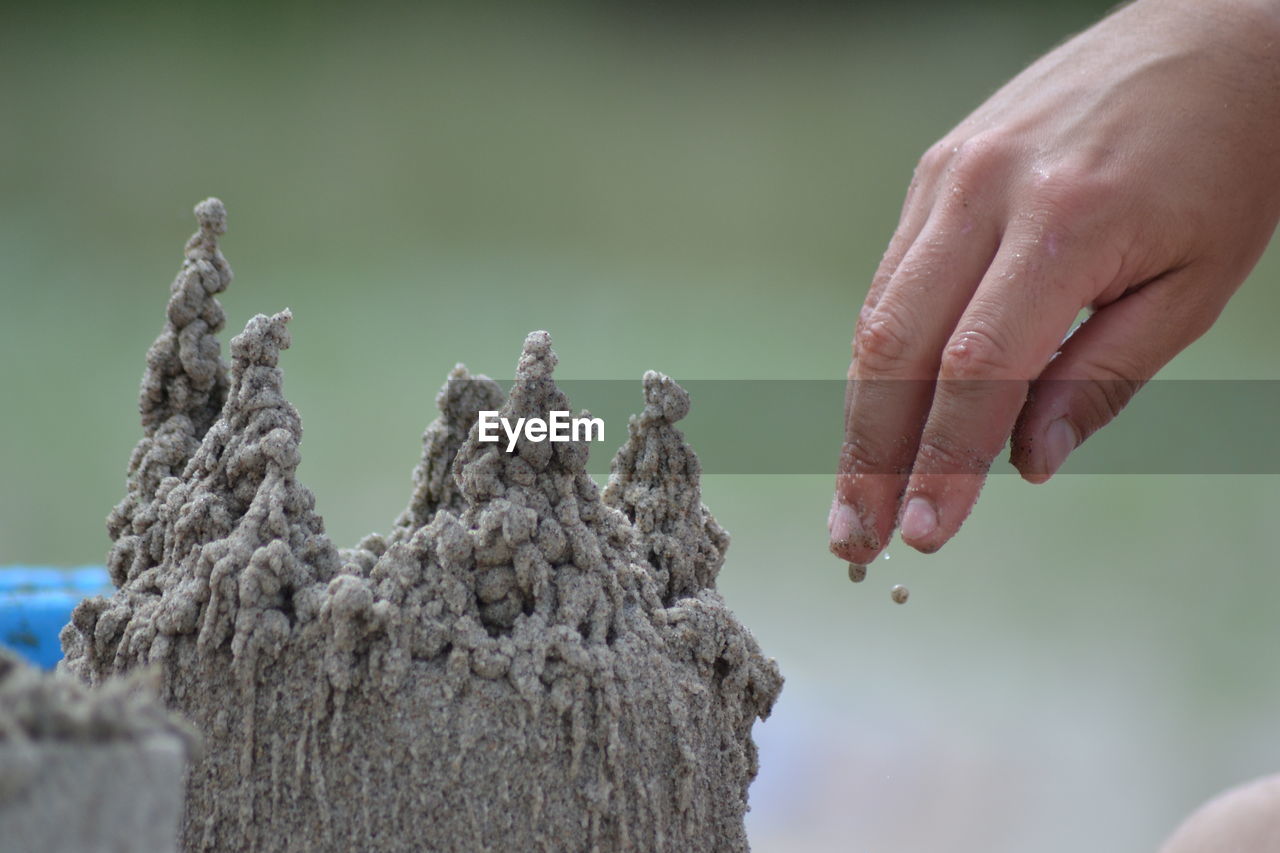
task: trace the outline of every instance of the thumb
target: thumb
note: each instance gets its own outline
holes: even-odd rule
[[[1173,357],[1209,329],[1232,291],[1211,280],[1206,270],[1190,266],[1171,271],[1098,310],[1068,338],[1031,388],[1012,435],[1011,462],[1026,480],[1036,483],[1046,482],[1085,439],[1114,419],[1146,382]]]

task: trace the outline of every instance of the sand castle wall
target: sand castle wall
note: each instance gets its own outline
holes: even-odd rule
[[[0,850],[51,853],[92,853],[109,850],[133,850],[160,853],[176,850],[181,815],[184,773],[189,753],[198,752],[198,737],[184,724],[162,708],[142,679],[112,679],[99,688],[91,688],[76,679],[35,669],[10,652],[0,649]]]
[[[330,543],[310,492],[296,480],[302,421],[284,396],[279,354],[289,346],[289,312],[256,316],[231,343],[231,364],[222,363],[217,336],[225,320],[216,298],[232,278],[217,241],[226,227],[223,205],[212,198],[196,207],[199,226],[172,287],[164,330],[148,353],[140,403],[144,435],[130,461],[127,495],[108,520],[115,594],[83,601],[63,634],[65,669],[92,683],[146,666],[157,667],[163,699],[201,731],[207,749],[190,773],[181,845],[187,850],[744,850],[747,790],[757,768],[751,725],[769,714],[782,678],[714,588],[729,539],[701,502],[698,461],[674,424],[690,409],[688,395],[669,378],[650,372],[641,383],[643,402],[603,492],[585,472],[588,444],[518,441],[514,450],[476,438],[476,412],[491,408],[512,419],[570,409],[552,376],[557,358],[545,331],[526,338],[509,395],[496,382],[455,367],[437,398],[441,416],[427,428],[409,506],[385,535],[371,535],[350,550]]]

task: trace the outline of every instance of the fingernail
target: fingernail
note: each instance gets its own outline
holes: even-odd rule
[[[1078,444],[1078,435],[1074,427],[1067,418],[1063,417],[1052,422],[1045,432],[1045,476],[1051,476],[1058,470]]]
[[[862,525],[853,508],[847,504],[837,503],[833,508],[829,529],[831,541],[835,543],[846,543],[855,537],[860,535],[862,531]]]
[[[901,526],[901,532],[904,539],[911,540],[919,540],[926,539],[934,533],[938,525],[937,514],[931,502],[922,496],[917,496],[910,499],[903,514]]]

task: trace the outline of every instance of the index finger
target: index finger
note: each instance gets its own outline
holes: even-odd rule
[[[998,238],[993,222],[971,225],[963,206],[938,206],[921,234],[901,262],[876,305],[867,312],[855,336],[855,351],[846,388],[845,435],[838,467],[836,492],[829,528],[832,552],[857,565],[869,562],[887,545],[927,415],[941,349],[994,255]]]

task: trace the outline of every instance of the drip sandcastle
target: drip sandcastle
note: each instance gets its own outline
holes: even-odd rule
[[[551,376],[557,359],[545,331],[526,338],[509,395],[496,382],[455,367],[437,398],[440,415],[426,430],[409,506],[386,535],[370,535],[349,551],[332,546],[310,492],[297,481],[301,419],[283,394],[279,354],[289,346],[289,312],[255,316],[231,342],[231,368],[222,361],[217,337],[225,318],[216,296],[232,279],[217,242],[226,227],[223,204],[211,198],[195,208],[199,226],[170,292],[165,329],[148,352],[139,405],[144,433],[130,460],[127,495],[108,518],[113,595],[84,600],[63,632],[64,669],[95,685],[113,674],[153,666],[164,702],[191,722],[203,737],[205,755],[190,768],[180,846],[186,850],[729,851],[747,849],[743,819],[758,760],[750,729],[770,713],[782,678],[714,588],[729,539],[701,502],[698,461],[675,425],[691,404],[678,383],[651,371],[643,379],[644,409],[632,421],[603,493],[586,472],[588,444],[519,441],[513,450],[476,439],[477,412],[496,409],[510,419],[570,408]]]

